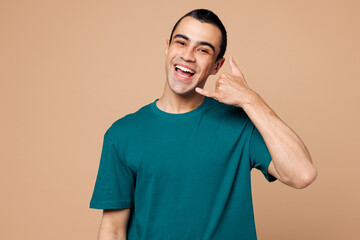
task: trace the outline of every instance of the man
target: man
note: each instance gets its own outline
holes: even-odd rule
[[[104,209],[98,239],[159,240],[207,240],[256,239],[250,180],[250,169],[255,168],[260,169],[268,181],[278,180],[294,188],[304,188],[314,181],[317,175],[309,153],[299,137],[282,121],[254,90],[249,87],[232,57],[228,60],[233,74],[221,74],[216,83],[215,91],[208,91],[203,89],[208,76],[217,73],[225,61],[223,56],[226,48],[226,31],[218,17],[209,10],[199,9],[187,14],[176,23],[169,39],[166,43],[166,78],[163,96],[135,112],[127,115],[113,123],[105,134],[98,175],[90,204],[91,208]]]

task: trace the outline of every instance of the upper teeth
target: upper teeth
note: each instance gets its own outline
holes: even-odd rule
[[[189,69],[182,66],[177,65],[176,68],[178,68],[185,72],[195,73],[193,71]]]

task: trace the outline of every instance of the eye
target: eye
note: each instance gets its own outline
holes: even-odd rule
[[[185,45],[185,43],[181,41],[176,41],[177,43],[183,46]]]
[[[202,53],[210,53],[205,49],[200,49],[198,50]]]

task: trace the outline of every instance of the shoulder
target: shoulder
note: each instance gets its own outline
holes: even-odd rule
[[[229,119],[240,119],[248,121],[249,119],[246,113],[242,108],[232,105],[230,105],[223,103],[211,98],[210,101],[210,106],[219,114]]]
[[[253,130],[254,125],[246,113],[243,108],[232,105],[226,104],[213,99],[211,105],[213,106],[209,110],[209,117],[221,123],[224,128],[225,129],[230,132],[238,133],[239,131],[243,134],[249,136]]]
[[[136,132],[137,127],[143,120],[147,118],[149,110],[149,104],[148,104],[131,113],[129,113],[113,122],[110,126],[106,131],[105,135],[106,135],[112,138],[115,138],[119,136],[123,136],[127,134],[128,133],[134,133],[135,130]]]

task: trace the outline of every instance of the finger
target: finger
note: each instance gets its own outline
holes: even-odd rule
[[[217,98],[217,93],[213,91],[210,91],[197,87],[196,86],[195,91],[202,95],[210,97],[217,99],[216,96]]]
[[[243,77],[242,73],[241,72],[238,67],[234,61],[232,55],[229,59],[229,63],[232,73],[234,76]]]

